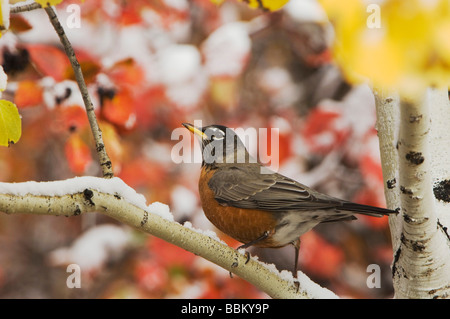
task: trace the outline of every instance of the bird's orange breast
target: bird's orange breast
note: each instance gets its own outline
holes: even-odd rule
[[[209,188],[208,181],[216,171],[202,168],[199,184],[199,192],[202,205],[205,214],[209,221],[220,230],[229,236],[245,244],[255,240],[263,235],[267,230],[271,234],[275,233],[276,220],[270,212],[260,210],[239,208],[231,206],[221,206],[214,196],[214,192]],[[255,246],[262,247],[280,247],[273,241],[271,235],[267,239],[258,242]]]

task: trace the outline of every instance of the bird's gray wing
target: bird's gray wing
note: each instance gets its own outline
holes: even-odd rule
[[[386,209],[354,203],[320,193],[304,185],[278,173],[262,174],[260,165],[254,164],[255,165],[237,166],[230,166],[224,167],[216,171],[210,180],[208,184],[215,195],[215,199],[222,205],[250,209],[258,209],[275,212],[281,212],[291,210],[301,211],[312,210],[322,210],[333,209],[351,214],[356,213],[380,217],[380,216],[397,212]]]
[[[299,183],[282,175],[276,173],[266,174],[261,174],[260,167],[255,165],[242,167],[232,166],[217,170],[208,183],[215,195],[215,199],[222,205],[251,209],[260,209],[268,211],[275,211],[280,212],[290,210],[299,210],[326,209],[342,205],[341,201],[337,199],[318,193]]]

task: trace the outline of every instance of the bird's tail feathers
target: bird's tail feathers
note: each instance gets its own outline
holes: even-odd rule
[[[372,206],[354,203],[351,202],[345,203],[344,202],[341,209],[346,211],[353,212],[360,214],[377,217],[387,216],[393,214],[397,214],[398,212],[394,210]]]

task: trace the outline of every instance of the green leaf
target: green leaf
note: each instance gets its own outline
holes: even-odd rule
[[[15,104],[9,101],[5,100],[0,100],[0,146],[8,146],[11,144],[17,143],[21,136],[21,118],[19,114],[18,110]]]

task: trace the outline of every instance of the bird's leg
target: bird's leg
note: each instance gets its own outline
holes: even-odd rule
[[[298,260],[299,256],[300,244],[301,242],[299,237],[295,242],[292,242],[293,247],[294,245],[295,251],[295,256],[293,274],[295,286],[297,287],[297,293],[299,290],[300,285],[298,279],[297,281],[298,271]]]
[[[298,266],[298,260],[299,256],[300,244],[301,242],[299,237],[295,242],[292,242],[293,245],[295,249],[295,254],[294,267],[293,272],[294,278],[297,278]]]
[[[269,237],[270,233],[269,231],[265,231],[261,236],[250,242],[245,244],[238,247],[237,250],[244,249],[245,249],[259,242],[264,240]],[[246,265],[250,259],[250,254],[246,251],[245,255],[247,258],[247,259],[245,263]]]
[[[269,231],[265,231],[261,236],[243,245],[239,246],[236,250],[245,249],[257,243],[266,239],[272,233]],[[247,264],[248,263],[250,259],[250,254],[246,250],[245,254],[246,258],[247,258],[245,264]],[[237,261],[230,266],[233,268],[238,266],[238,265]]]

